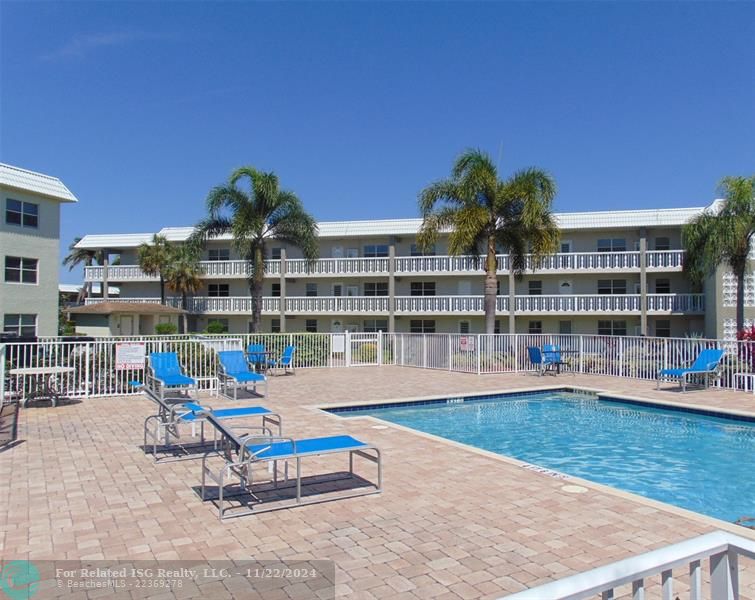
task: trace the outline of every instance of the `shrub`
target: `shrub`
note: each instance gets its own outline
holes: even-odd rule
[[[173,323],[167,322],[169,323],[161,323],[157,324],[155,328],[156,334],[161,335],[171,335],[177,333],[177,326]]]
[[[210,321],[206,328],[205,333],[212,334],[219,334],[226,333],[227,329],[225,325],[219,321]]]

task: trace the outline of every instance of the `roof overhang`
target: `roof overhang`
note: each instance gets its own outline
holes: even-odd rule
[[[11,165],[0,163],[0,186],[9,188],[55,200],[68,203],[73,202],[78,202],[78,200],[62,181],[56,177],[32,171]]]

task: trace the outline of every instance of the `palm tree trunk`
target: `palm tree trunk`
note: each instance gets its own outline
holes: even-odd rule
[[[744,330],[744,315],[745,289],[745,266],[736,269],[737,287],[736,310],[736,331],[738,332]]]
[[[250,280],[250,293],[252,300],[252,321],[251,325],[252,333],[256,333],[260,331],[262,306],[262,296],[264,277],[264,261],[262,252],[262,248],[257,247],[254,252],[254,266],[252,278]]]
[[[161,304],[164,305],[166,304],[165,291],[165,282],[162,273],[160,273],[160,288],[161,300]]]
[[[186,312],[184,312],[182,315],[184,334],[188,334],[188,317]],[[184,311],[188,310],[187,309],[187,295],[186,291],[182,291],[181,307]]]
[[[484,302],[485,318],[485,330],[487,334],[493,334],[495,330],[497,278],[496,244],[494,236],[488,237],[488,244],[485,268]]]

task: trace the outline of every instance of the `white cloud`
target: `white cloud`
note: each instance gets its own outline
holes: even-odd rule
[[[135,31],[116,31],[76,35],[63,45],[41,57],[44,60],[58,60],[74,58],[81,58],[101,48],[123,46],[142,41],[175,39],[176,35],[167,33],[155,33]]]

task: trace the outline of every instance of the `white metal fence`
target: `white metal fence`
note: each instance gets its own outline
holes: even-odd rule
[[[197,379],[203,389],[214,390],[217,385],[217,350],[246,349],[251,344],[261,344],[272,357],[279,356],[287,344],[296,346],[293,369],[394,365],[476,374],[524,372],[533,370],[527,348],[558,344],[567,370],[579,373],[654,380],[659,369],[688,365],[706,348],[725,348],[727,352],[722,365],[721,376],[715,383],[718,387],[751,391],[755,377],[755,342],[696,339],[582,335],[524,334],[467,335],[459,334],[349,333],[326,333],[187,335],[96,338],[92,341],[68,341],[64,338],[40,338],[36,343],[8,343],[0,346],[0,388],[4,402],[22,396],[28,386],[35,383],[28,373],[61,366],[64,370],[49,376],[62,395],[73,398],[133,394],[129,381],[144,379],[144,369],[118,370],[115,363],[117,343],[142,342],[147,352],[175,351],[188,375]]]

